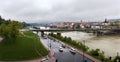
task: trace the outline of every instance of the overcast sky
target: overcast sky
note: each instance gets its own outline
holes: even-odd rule
[[[105,18],[112,19],[116,18],[120,18],[120,0],[0,0],[0,14],[3,18],[8,19],[12,19],[20,21],[24,21],[29,23],[34,22],[54,22],[58,21],[56,22],[67,21],[72,21],[76,22],[81,20],[82,19],[84,21],[95,21],[104,20]]]

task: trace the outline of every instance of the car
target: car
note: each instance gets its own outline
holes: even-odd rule
[[[61,47],[60,46],[59,52],[63,52],[63,48]]]
[[[75,51],[74,47],[73,49],[72,47],[71,50]]]
[[[42,37],[45,39],[47,39],[47,36]]]
[[[65,48],[66,48],[65,44],[62,44],[62,47]]]
[[[76,54],[76,50],[73,48],[71,48],[70,51],[72,54]]]

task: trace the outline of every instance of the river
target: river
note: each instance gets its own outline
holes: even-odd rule
[[[117,54],[118,51],[120,54],[120,47],[119,49],[120,45],[120,36],[116,35],[118,36],[105,36],[97,37],[89,33],[90,34],[83,32],[65,32],[61,34],[63,35],[61,36],[65,36],[70,37],[74,40],[81,42],[84,40],[86,41],[85,44],[86,45],[89,47],[91,48],[89,49],[94,49],[98,48],[103,51],[104,51],[106,57],[113,56],[111,57],[115,57]]]

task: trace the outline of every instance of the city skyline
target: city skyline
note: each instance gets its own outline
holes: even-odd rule
[[[16,20],[20,21],[24,21],[28,23],[45,22],[62,22],[66,21],[69,22],[67,21],[74,22],[79,22],[80,20],[87,21],[102,21],[106,18],[111,19],[116,19],[114,18],[119,19],[120,17],[120,6],[119,8],[120,4],[119,5],[120,1],[120,0],[89,0],[91,1],[85,0],[35,0],[37,1],[31,0],[18,0],[20,1],[16,0],[0,0],[0,14],[3,18]]]

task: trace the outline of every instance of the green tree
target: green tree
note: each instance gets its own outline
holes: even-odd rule
[[[5,23],[2,23],[0,27],[0,34],[4,39],[9,37],[9,33],[8,28]]]
[[[114,59],[114,62],[118,62],[119,61],[120,62],[120,56],[116,56]]]
[[[19,30],[18,30],[20,27],[19,23],[14,21],[12,22],[8,25],[8,26],[10,33],[9,34],[11,39],[13,39],[15,41],[19,33]]]
[[[89,51],[89,54],[93,56],[99,56],[99,51],[101,50],[97,49],[95,50],[93,49]]]
[[[17,37],[19,34],[19,28],[22,26],[20,25],[21,23],[14,21],[13,21],[11,22],[7,25],[6,23],[2,23],[0,27],[0,34],[3,38],[6,42],[7,41],[6,43],[14,43],[15,42]],[[8,42],[8,41],[9,41],[10,42]]]

